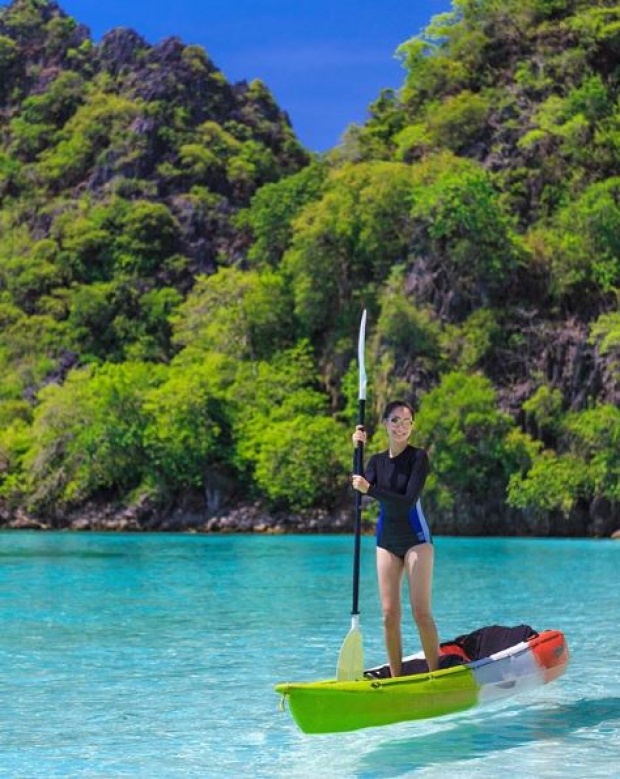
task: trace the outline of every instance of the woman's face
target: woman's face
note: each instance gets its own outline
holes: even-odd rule
[[[410,437],[413,427],[413,418],[410,410],[402,405],[393,409],[385,420],[385,424],[390,441],[397,443],[406,443]]]

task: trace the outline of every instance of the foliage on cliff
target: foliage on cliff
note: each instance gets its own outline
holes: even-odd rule
[[[0,12],[0,490],[7,512],[17,506],[56,517],[95,498],[131,503],[148,494],[157,506],[174,506],[185,493],[206,494],[207,504],[258,498],[274,508],[334,507],[348,498],[345,475],[350,467],[350,427],[355,417],[355,333],[363,306],[369,310],[370,409],[375,419],[386,400],[399,395],[419,405],[417,440],[430,448],[434,467],[426,490],[427,509],[437,532],[606,534],[620,524],[620,316],[617,303],[620,278],[620,70],[620,10],[614,3],[579,0],[455,0],[452,12],[434,17],[424,34],[402,44],[403,87],[379,95],[364,126],[349,128],[341,145],[319,160],[301,148],[286,117],[261,82],[229,85],[203,49],[170,38],[153,47],[129,29],[113,30],[96,45],[85,28],[47,0],[15,0]],[[378,431],[368,451],[383,445]]]

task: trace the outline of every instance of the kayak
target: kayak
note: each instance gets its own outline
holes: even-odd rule
[[[492,625],[441,644],[439,670],[430,673],[421,653],[405,658],[403,662],[403,676],[390,678],[388,665],[371,668],[364,672],[364,678],[357,681],[286,682],[277,684],[275,689],[282,697],[282,705],[287,702],[291,713],[299,728],[305,733],[312,734],[341,732],[457,713],[481,704],[535,688],[557,679],[566,669],[570,657],[564,634],[558,630],[545,630],[539,633],[526,625],[507,627]]]

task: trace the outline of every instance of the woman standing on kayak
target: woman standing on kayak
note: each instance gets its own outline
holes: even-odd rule
[[[386,648],[392,678],[402,674],[401,593],[403,574],[407,575],[411,607],[429,670],[438,670],[439,643],[437,630],[431,609],[431,598],[434,552],[431,534],[420,504],[420,495],[429,471],[429,463],[426,451],[408,444],[414,425],[414,410],[405,401],[393,401],[387,405],[383,417],[389,441],[388,449],[370,458],[363,475],[352,475],[352,488],[380,502],[380,512],[377,527],[377,570]],[[353,436],[354,444],[366,442],[366,434],[362,426],[357,426]]]

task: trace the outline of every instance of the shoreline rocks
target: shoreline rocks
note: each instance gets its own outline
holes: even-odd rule
[[[245,533],[268,534],[307,533],[345,533],[353,531],[353,517],[350,509],[331,512],[321,509],[300,513],[269,513],[259,503],[245,504],[211,513],[193,507],[179,507],[166,512],[148,505],[148,500],[131,507],[122,507],[106,504],[88,505],[76,513],[56,514],[47,518],[31,516],[20,508],[14,512],[0,511],[0,528],[22,530],[60,530],[90,532],[183,532],[221,534]],[[374,529],[373,523],[364,523],[363,532]]]
[[[354,533],[354,512],[350,506],[331,511],[317,509],[301,513],[270,512],[258,502],[237,505],[212,512],[191,497],[185,505],[162,508],[153,504],[146,496],[131,507],[102,502],[94,502],[73,511],[57,512],[47,517],[31,515],[21,508],[10,510],[0,504],[0,530],[55,530],[89,532],[163,532],[217,534],[254,534],[273,535],[296,534],[335,534]],[[491,532],[475,534],[464,524],[460,533],[450,525],[443,527],[440,520],[435,522],[433,530],[436,535],[478,535],[485,536],[603,538],[620,540],[620,527],[611,529],[607,532],[584,532],[576,534],[561,526],[552,527],[548,521],[537,525],[530,522],[508,523],[501,533]],[[363,519],[362,530],[364,534],[374,533],[375,524]],[[492,527],[495,532],[503,527],[501,521]]]

